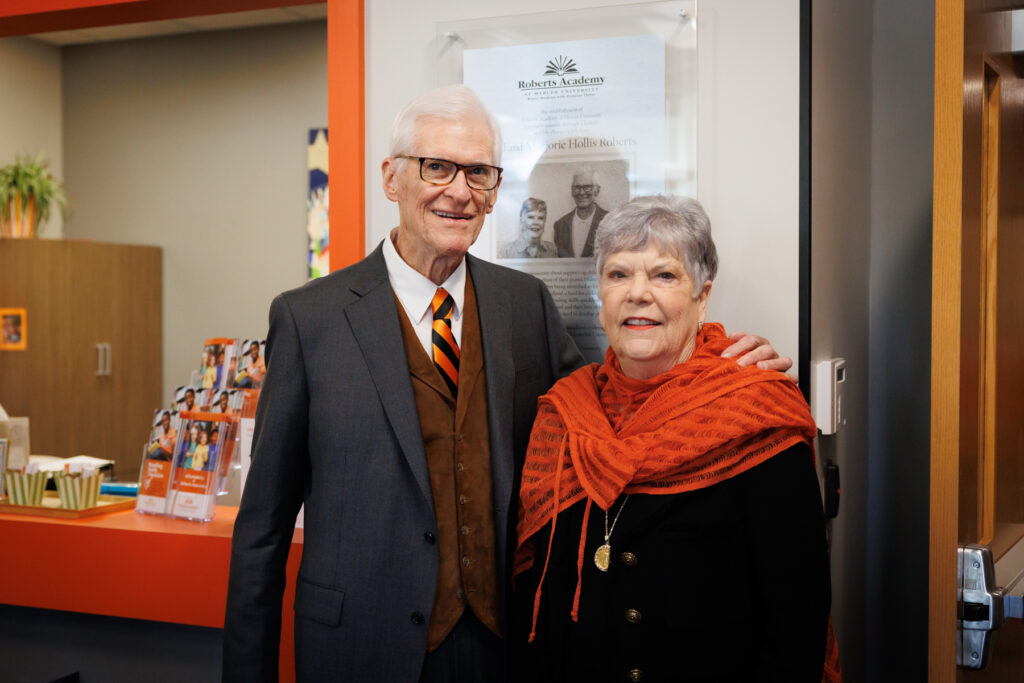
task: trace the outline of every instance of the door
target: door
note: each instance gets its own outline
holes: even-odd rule
[[[957,603],[974,560],[959,564],[957,547],[972,544],[987,546],[996,562],[994,582],[1019,596],[1024,590],[1024,416],[1024,304],[1024,56],[1011,53],[1011,9],[1022,0],[937,0],[936,4],[931,415],[931,507],[929,605],[929,681],[1018,682],[1024,680],[1024,626],[1019,619],[1009,619],[982,645],[972,627],[979,618],[977,602]],[[999,610],[984,606],[984,614],[993,615]]]
[[[33,454],[51,455],[66,457],[72,454],[73,444],[72,433],[65,420],[72,404],[71,394],[66,390],[72,367],[68,344],[70,307],[66,294],[71,285],[67,250],[63,242],[40,239],[1,239],[0,244],[0,306],[26,308],[26,349],[16,351],[0,351],[0,402],[10,416],[30,418],[30,448]]]
[[[72,275],[68,298],[71,303],[71,355],[73,359],[70,388],[79,399],[68,418],[73,428],[76,452],[115,461],[115,476],[122,480],[137,480],[144,446],[149,436],[154,411],[161,407],[162,344],[161,253],[159,248],[85,242],[68,242]],[[199,306],[219,305],[215,297]]]

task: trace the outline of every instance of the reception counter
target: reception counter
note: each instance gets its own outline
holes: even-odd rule
[[[236,507],[220,507],[214,522],[198,523],[122,511],[79,520],[69,520],[0,513],[0,533],[4,558],[0,565],[0,604],[221,629],[223,625],[232,530],[237,511]],[[303,531],[297,528],[287,565],[288,583],[283,602],[281,661],[281,681],[294,680],[293,610],[295,578],[302,550]]]

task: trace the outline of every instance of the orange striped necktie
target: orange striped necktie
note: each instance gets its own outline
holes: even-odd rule
[[[453,397],[457,395],[459,359],[459,348],[451,328],[451,318],[454,305],[454,298],[443,288],[438,288],[432,300],[431,305],[433,313],[432,334],[432,354],[434,363],[448,387]]]

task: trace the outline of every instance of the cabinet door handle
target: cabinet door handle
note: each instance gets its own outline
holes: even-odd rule
[[[110,376],[112,368],[111,351],[111,343],[96,343],[95,346],[97,353],[97,363],[96,376]]]

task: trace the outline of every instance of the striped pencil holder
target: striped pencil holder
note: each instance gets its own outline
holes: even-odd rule
[[[79,510],[96,506],[103,477],[101,473],[97,473],[91,476],[82,476],[78,473],[68,474],[60,471],[53,473],[62,509]]]
[[[8,496],[9,504],[37,506],[42,504],[48,473],[44,471],[39,471],[26,474],[13,470],[7,470],[3,475],[5,488]]]

